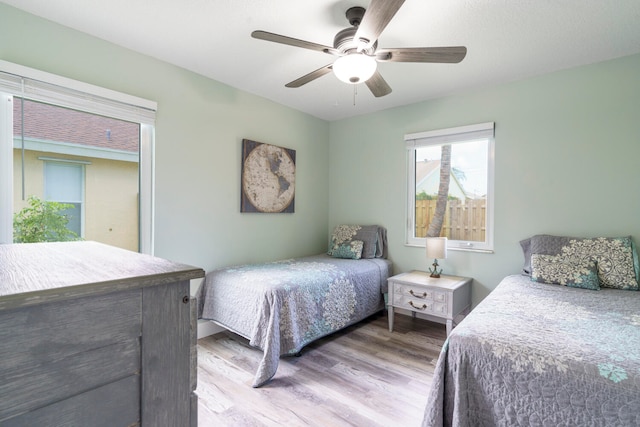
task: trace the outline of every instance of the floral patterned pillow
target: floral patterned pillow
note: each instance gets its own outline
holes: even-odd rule
[[[333,247],[329,253],[332,257],[337,258],[356,259],[360,259],[362,255],[363,245],[363,241],[357,240],[352,240],[352,241],[338,245],[337,247]]]
[[[630,236],[618,237],[577,238],[564,236],[542,235],[536,235],[520,242],[525,256],[524,274],[532,274],[532,254],[541,254],[575,260],[582,259],[592,259],[597,262],[598,274],[601,287],[629,290],[636,290],[640,288],[638,278],[638,259],[634,244]]]
[[[567,258],[560,256],[536,254],[531,254],[531,279],[537,282],[562,285],[572,287],[594,290],[600,290],[597,265],[596,261],[592,259],[582,258]]]
[[[338,250],[339,246],[345,243],[357,240],[363,242],[363,248],[361,257],[365,259],[370,259],[376,257],[378,235],[378,226],[374,225],[369,226],[353,225],[339,225],[334,230],[332,234],[328,253],[330,256],[332,252]]]

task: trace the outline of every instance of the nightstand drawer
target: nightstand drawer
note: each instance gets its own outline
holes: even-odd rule
[[[440,315],[447,315],[448,313],[448,308],[446,304],[442,303],[434,303],[433,306],[433,313],[436,313]]]
[[[434,302],[431,300],[426,300],[413,298],[413,297],[402,296],[396,299],[395,306],[416,312],[422,312],[441,316],[447,314],[447,305],[442,303]]]
[[[394,284],[394,292],[399,295],[403,296],[416,298],[418,299],[434,301],[443,303],[447,301],[447,294],[442,292],[434,291],[430,289],[426,289],[420,286],[415,286],[400,284]]]
[[[431,312],[433,308],[433,301],[429,300],[418,299],[410,296],[400,296],[395,299],[394,306],[417,312]]]

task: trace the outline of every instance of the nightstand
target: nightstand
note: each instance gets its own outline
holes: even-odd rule
[[[414,318],[417,312],[423,314],[426,319],[440,323],[445,323],[447,336],[451,333],[456,316],[469,313],[471,305],[471,286],[472,278],[455,276],[443,275],[439,278],[431,278],[429,273],[420,271],[413,271],[389,277],[388,303],[389,331],[393,332],[394,308],[409,310]]]

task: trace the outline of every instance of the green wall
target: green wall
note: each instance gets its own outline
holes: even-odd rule
[[[326,250],[328,222],[328,185],[327,181],[329,124],[324,121],[157,60],[31,15],[0,3],[0,59],[152,100],[157,102],[155,178],[156,178],[155,255],[201,267],[206,270],[237,263],[268,260],[318,253]],[[241,141],[243,137],[296,150],[296,185],[295,214],[240,214]]]
[[[157,101],[156,154],[156,255],[210,269],[235,263],[267,260],[321,252],[326,249],[328,232],[339,223],[381,224],[388,228],[391,258],[396,272],[428,268],[423,249],[405,246],[406,172],[403,134],[491,121],[496,122],[495,250],[493,254],[453,251],[442,263],[446,273],[474,276],[474,303],[484,298],[504,275],[517,273],[523,263],[518,241],[538,232],[581,236],[626,235],[640,236],[640,199],[636,188],[640,180],[640,55],[605,62],[372,114],[329,123],[134,52],[47,21],[0,3],[0,59]],[[239,203],[241,141],[244,137],[297,150],[296,214],[240,214]]]
[[[424,249],[405,246],[406,200],[406,156],[403,138],[404,134],[491,121],[495,122],[495,252],[491,254],[450,251],[448,259],[441,262],[446,272],[474,277],[473,299],[476,304],[506,275],[520,272],[523,260],[518,241],[531,235],[542,233],[582,236],[607,236],[632,235],[637,244],[640,237],[640,200],[638,189],[640,180],[640,54],[458,95],[331,123],[330,140],[330,228],[341,222],[380,223],[388,228],[389,250],[396,272],[427,268],[431,261],[425,259]]]

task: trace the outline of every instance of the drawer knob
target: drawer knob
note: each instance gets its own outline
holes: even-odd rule
[[[188,304],[190,299],[189,296],[185,296],[182,298],[182,302],[185,304]]]
[[[420,306],[413,305],[415,304],[411,301],[409,301],[409,305],[410,305],[415,308],[418,309],[423,310],[427,308],[427,306],[428,305],[424,304],[420,307]]]
[[[427,297],[427,293],[425,292],[424,291],[421,295],[416,293],[415,294],[413,290],[410,290],[409,293],[414,296],[418,298],[425,298]]]

